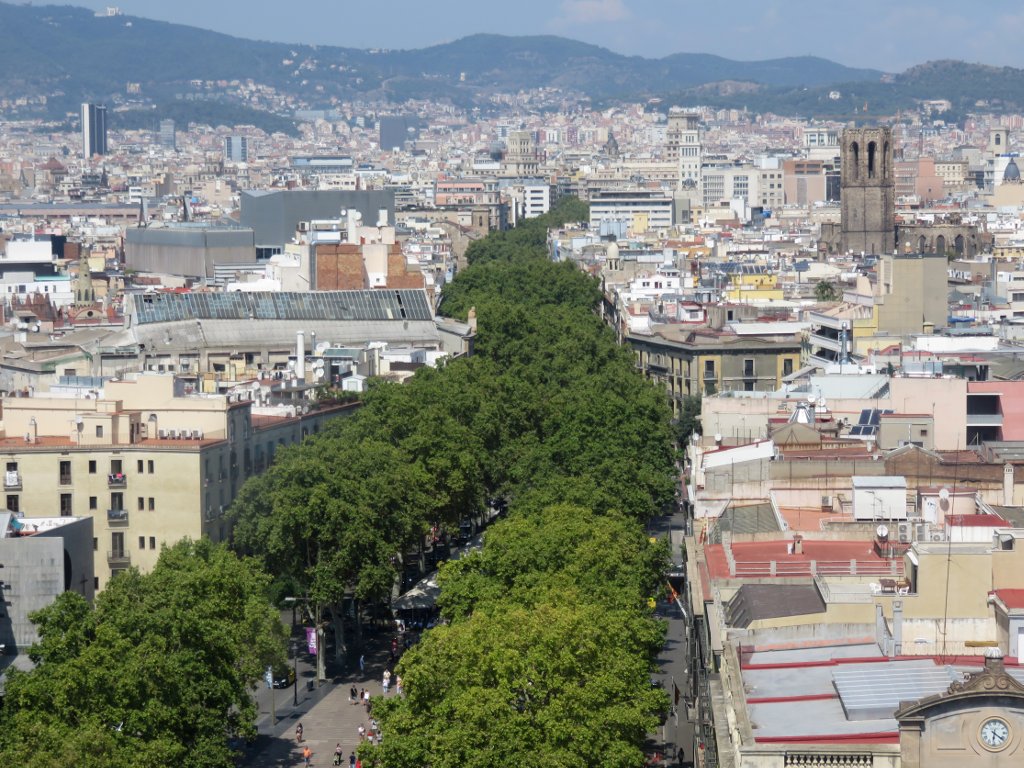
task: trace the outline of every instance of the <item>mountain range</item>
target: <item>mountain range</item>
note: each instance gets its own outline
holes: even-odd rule
[[[210,122],[252,122],[271,129],[288,129],[293,108],[282,98],[255,97],[217,83],[250,80],[315,109],[348,100],[402,102],[413,97],[487,109],[494,93],[553,87],[598,106],[659,98],[670,103],[739,107],[778,113],[844,118],[891,114],[924,99],[950,100],[954,119],[982,101],[988,109],[1024,111],[1024,71],[949,61],[933,62],[896,74],[851,68],[819,57],[794,57],[744,63],[708,54],[681,53],[658,59],[621,55],[595,45],[553,36],[511,37],[481,34],[418,50],[377,50],[253,41],[187,26],[121,15],[100,17],[90,10],[66,6],[0,5],[0,23],[5,43],[0,53],[0,98],[46,95],[46,103],[26,106],[20,111],[60,119],[75,113],[81,101],[102,101],[114,106],[110,124],[131,127],[164,116]]]

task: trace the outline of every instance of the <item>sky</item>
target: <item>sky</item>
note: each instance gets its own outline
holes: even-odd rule
[[[848,65],[896,72],[926,61],[945,58],[1024,68],[1024,4],[1017,0],[983,0],[979,4],[955,0],[865,0],[843,4],[832,0],[544,0],[292,0],[278,3],[271,0],[112,0],[126,14],[190,25],[253,39],[362,48],[421,48],[481,32],[515,35],[553,34],[593,43],[623,54],[657,57],[679,52],[712,53],[733,59],[750,60],[814,54]],[[95,8],[104,7],[95,1],[82,4]]]

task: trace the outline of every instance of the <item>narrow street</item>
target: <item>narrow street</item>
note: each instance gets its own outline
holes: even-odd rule
[[[670,696],[670,712],[664,724],[649,740],[648,756],[657,754],[661,760],[652,764],[668,766],[683,765],[693,761],[694,728],[687,718],[686,692],[690,690],[689,673],[688,621],[681,607],[686,603],[666,601],[662,591],[655,614],[668,623],[665,644],[658,658],[658,671],[652,677]],[[682,571],[686,519],[682,511],[656,518],[648,526],[648,533],[661,539],[668,537],[671,542],[671,559],[673,573]],[[679,749],[684,750],[681,763]]]

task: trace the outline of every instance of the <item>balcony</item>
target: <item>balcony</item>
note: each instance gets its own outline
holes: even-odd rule
[[[125,474],[121,472],[113,473],[108,475],[108,488],[126,488],[127,484],[127,478]]]
[[[108,524],[121,526],[128,525],[129,521],[129,517],[128,510],[124,509],[108,509],[107,514]]]
[[[107,558],[108,564],[112,567],[127,567],[131,565],[129,552],[122,549],[109,551],[107,553]]]
[[[4,488],[7,490],[22,490],[22,481],[20,472],[16,471],[7,471],[4,476]]]

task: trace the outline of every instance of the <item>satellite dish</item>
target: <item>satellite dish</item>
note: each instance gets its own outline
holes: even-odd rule
[[[879,539],[885,539],[889,536],[889,531],[887,526],[881,523],[876,529],[876,533]]]
[[[948,501],[950,494],[948,488],[942,488],[939,493],[939,498],[944,501]]]

